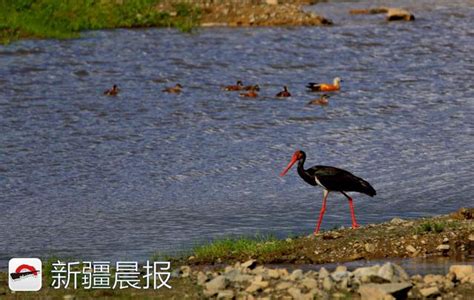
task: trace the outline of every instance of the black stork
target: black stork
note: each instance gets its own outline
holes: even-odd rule
[[[313,186],[319,185],[324,189],[323,196],[323,201],[317,225],[314,234],[318,234],[323,216],[326,210],[326,201],[330,192],[341,192],[349,201],[349,205],[351,213],[352,223],[352,228],[356,228],[360,226],[356,222],[352,198],[345,192],[351,192],[353,191],[363,193],[373,197],[376,193],[375,189],[366,181],[345,170],[334,167],[328,166],[317,165],[307,169],[304,169],[304,165],[306,158],[305,151],[297,150],[293,155],[290,162],[285,169],[281,172],[280,176],[284,176],[293,165],[298,161],[298,166],[297,171],[301,178],[307,183]]]

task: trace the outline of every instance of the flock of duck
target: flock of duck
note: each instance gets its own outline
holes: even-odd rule
[[[241,92],[239,95],[246,98],[254,98],[258,97],[258,92],[260,91],[260,87],[258,84],[245,86],[242,81],[238,80],[235,85],[229,85],[222,88],[225,91],[237,91]],[[306,86],[310,91],[315,92],[332,92],[340,90],[340,84],[342,80],[338,77],[333,79],[333,83],[321,83],[309,82]],[[308,105],[327,105],[330,95],[324,94],[317,98],[312,100],[308,102]],[[175,86],[163,88],[162,92],[177,94],[181,93],[184,87],[180,84],[178,82]],[[274,97],[282,98],[291,97],[291,93],[289,91],[287,86],[284,86],[282,91],[278,92]],[[116,96],[120,91],[117,85],[114,84],[112,88],[105,91],[103,95],[112,96]]]

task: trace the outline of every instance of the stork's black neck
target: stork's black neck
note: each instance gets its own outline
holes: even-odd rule
[[[305,152],[301,151],[302,155],[300,159],[298,161],[298,165],[297,170],[299,175],[303,180],[309,184],[314,186],[317,185],[314,176],[310,175],[304,168],[304,165],[306,158]]]

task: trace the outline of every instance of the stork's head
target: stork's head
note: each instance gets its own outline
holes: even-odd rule
[[[293,155],[291,159],[291,160],[287,166],[280,174],[282,177],[287,173],[296,162],[300,160],[305,158],[305,154],[304,152],[300,150],[296,150]]]

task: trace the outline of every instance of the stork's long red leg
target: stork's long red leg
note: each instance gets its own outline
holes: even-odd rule
[[[348,198],[350,209],[352,221],[352,228],[354,229],[360,227],[356,220],[355,213],[354,209],[353,202],[352,198],[344,192],[340,192]]]
[[[319,217],[316,229],[315,228],[314,234],[316,234],[319,232],[322,219],[326,209],[326,202],[329,192],[330,191],[324,190],[323,197],[323,201],[322,208],[321,208]]]
[[[354,229],[358,227],[360,227],[360,225],[358,225],[356,220],[355,215],[354,209],[353,202],[352,198],[349,198],[349,204],[351,212],[352,224],[352,228]]]

